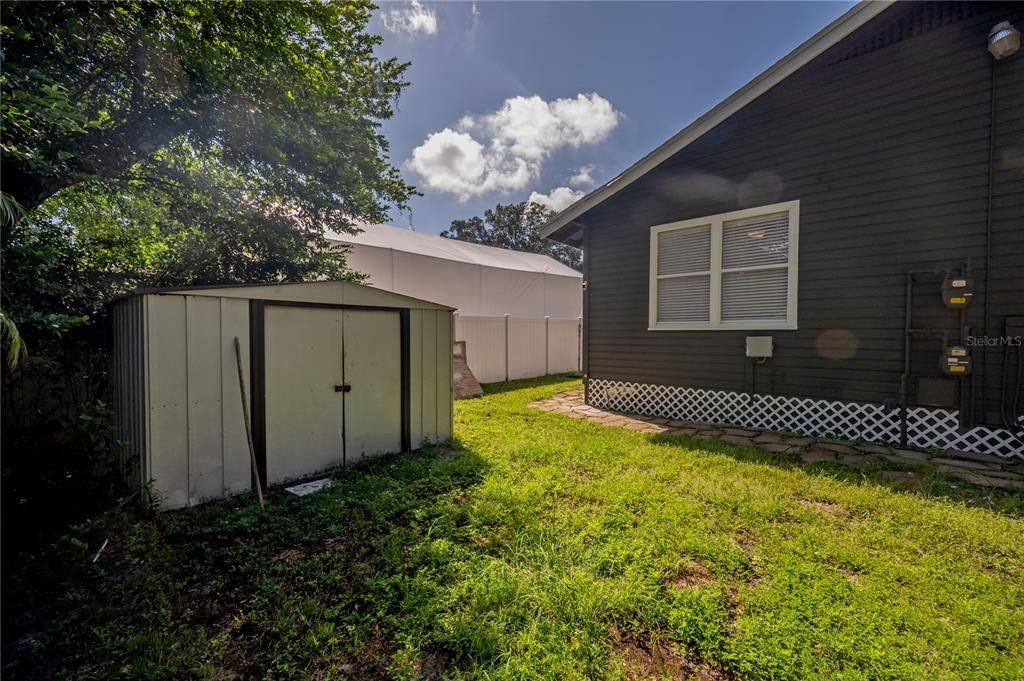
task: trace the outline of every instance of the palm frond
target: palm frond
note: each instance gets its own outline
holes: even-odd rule
[[[14,225],[24,217],[26,212],[18,202],[13,197],[6,193],[0,191],[0,223],[5,227],[10,227]]]
[[[18,366],[21,361],[27,359],[28,355],[27,347],[19,332],[16,324],[5,314],[0,311],[0,338],[7,347],[6,360],[9,369],[13,370]]]

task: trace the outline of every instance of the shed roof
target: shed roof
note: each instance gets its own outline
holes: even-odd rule
[[[330,231],[326,235],[328,240],[347,244],[368,246],[494,268],[533,272],[577,278],[583,278],[581,273],[546,255],[512,250],[460,241],[389,225],[365,224],[359,226],[363,231],[355,235]]]
[[[263,284],[227,284],[135,289],[128,295],[185,295],[217,297],[364,307],[378,307],[453,310],[450,306],[352,282],[323,280],[323,281],[267,283]]]

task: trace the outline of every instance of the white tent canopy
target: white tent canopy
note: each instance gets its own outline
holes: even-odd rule
[[[351,245],[348,261],[350,267],[369,276],[367,284],[398,293],[432,301],[457,308],[463,316],[491,316],[508,314],[519,317],[576,319],[582,313],[582,274],[548,256],[468,243],[387,225],[360,225],[364,231],[356,235],[328,231],[329,241]]]

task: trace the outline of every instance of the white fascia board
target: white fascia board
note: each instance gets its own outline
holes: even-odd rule
[[[575,202],[556,215],[541,228],[540,235],[546,238],[643,176],[737,112],[894,4],[894,0],[864,0],[752,80],[618,176]]]

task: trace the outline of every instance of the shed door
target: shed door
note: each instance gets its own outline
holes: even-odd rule
[[[342,344],[342,310],[268,305],[265,310],[266,477],[269,485],[306,476],[344,462],[342,393],[335,393],[335,386],[343,383]]]
[[[345,429],[345,460],[350,464],[375,455],[398,452],[401,448],[401,334],[399,313],[387,311],[348,310],[344,312],[344,378],[351,391],[345,393],[344,415]]]
[[[333,309],[268,305],[265,309],[266,478],[269,484],[306,477],[334,466],[355,463],[366,457],[401,451],[401,333],[399,312]]]

